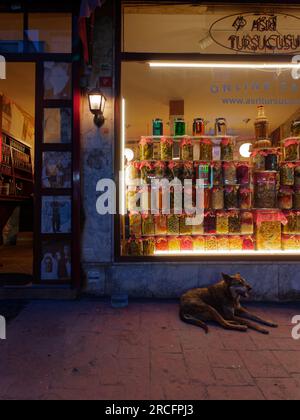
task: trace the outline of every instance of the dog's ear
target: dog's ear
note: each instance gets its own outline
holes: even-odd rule
[[[224,273],[222,273],[223,280],[228,284],[231,284],[232,280],[232,277],[231,276]]]

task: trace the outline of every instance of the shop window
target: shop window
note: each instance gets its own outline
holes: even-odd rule
[[[23,52],[23,14],[19,13],[0,13],[0,52]]]
[[[121,68],[121,169],[125,171],[121,183],[121,255],[134,258],[167,256],[242,257],[300,255],[300,103],[299,99],[300,81],[296,69],[290,67],[294,54],[300,46],[300,30],[294,24],[300,14],[299,9],[281,11],[275,16],[272,9],[260,11],[256,5],[256,15],[245,7],[239,11],[240,20],[223,20],[221,31],[227,36],[231,30],[244,32],[251,21],[251,31],[266,48],[259,51],[264,57],[257,60],[246,58],[243,50],[239,61],[235,50],[230,56],[223,46],[224,60],[204,60],[176,58],[161,60],[143,54],[140,61],[123,61]],[[195,16],[182,12],[182,8],[166,14],[170,24],[158,24],[158,33],[161,28],[179,37],[183,41],[169,44],[171,38],[164,33],[159,41],[163,52],[191,52],[185,44],[187,33],[172,19],[201,18],[196,5]],[[125,16],[125,46],[136,41],[132,50],[157,52],[157,44],[149,44],[150,32],[147,25],[153,25],[161,9],[157,6],[152,13],[142,14],[145,18],[137,38],[126,32],[126,19],[132,19],[133,9]],[[279,61],[278,55],[286,38],[276,30],[283,25],[281,13],[291,20],[289,42],[284,51],[287,59]],[[208,7],[204,14],[226,13],[235,16],[236,9]],[[212,41],[210,52],[221,53],[219,42]],[[269,50],[271,44],[266,39],[274,41],[272,55]],[[138,7],[135,12],[140,15],[143,9]],[[189,34],[194,35],[191,24]],[[249,45],[242,41],[243,47]]]
[[[31,13],[28,18],[28,30],[27,35],[31,45],[34,46],[37,52],[48,53],[72,53],[72,15],[63,13]]]

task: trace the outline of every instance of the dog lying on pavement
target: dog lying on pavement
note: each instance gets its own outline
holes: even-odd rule
[[[248,328],[259,332],[263,334],[269,334],[268,330],[253,322],[256,322],[275,329],[279,326],[271,321],[267,321],[251,313],[242,307],[240,302],[241,298],[248,298],[252,288],[239,273],[233,276],[222,274],[223,280],[211,287],[190,290],[181,297],[180,308],[180,316],[183,322],[195,325],[204,329],[207,334],[209,331],[206,321],[215,321],[221,325],[224,329],[246,332]]]

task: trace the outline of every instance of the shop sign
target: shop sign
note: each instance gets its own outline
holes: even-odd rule
[[[213,23],[210,29],[210,35],[214,42],[225,48],[236,52],[254,54],[254,53],[267,54],[273,53],[276,54],[294,54],[300,52],[300,17],[281,13],[273,14],[251,13],[237,14],[224,17]]]

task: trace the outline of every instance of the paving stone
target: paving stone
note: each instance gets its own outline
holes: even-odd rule
[[[258,386],[263,394],[267,400],[300,400],[300,385],[295,379],[289,378],[286,379],[280,378],[278,379],[259,379],[256,381]]]
[[[241,356],[246,367],[254,378],[287,378],[289,375],[287,371],[284,367],[271,351],[244,351],[240,352]]]
[[[252,386],[251,387],[247,386],[242,387],[240,386],[236,387],[232,386],[218,386],[214,387],[208,387],[208,398],[211,400],[236,400],[234,401],[243,400],[263,400],[265,399],[263,395],[258,387]]]

